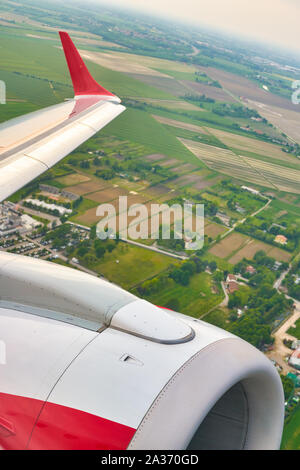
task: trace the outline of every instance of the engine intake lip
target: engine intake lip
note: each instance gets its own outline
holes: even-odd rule
[[[280,377],[272,363],[258,350],[241,339],[233,337],[218,340],[203,348],[194,355],[175,373],[156,398],[147,412],[130,443],[128,449],[150,449],[175,450],[191,448],[202,450],[208,449],[253,450],[272,450],[280,448],[284,417],[284,397]],[[211,415],[215,416],[207,428],[207,418]],[[241,433],[237,431],[236,424],[238,420]],[[194,447],[197,442],[202,442],[201,447]],[[226,439],[226,434],[232,435],[232,439]],[[243,408],[242,418],[237,416]],[[194,437],[200,433],[200,440]],[[234,400],[239,396],[240,403]],[[216,414],[216,407],[220,409]]]

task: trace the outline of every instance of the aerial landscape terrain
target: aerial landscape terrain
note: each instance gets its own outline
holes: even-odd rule
[[[300,58],[288,57],[259,45],[236,40],[208,30],[176,24],[103,6],[75,3],[2,0],[0,10],[0,80],[6,83],[6,104],[0,104],[0,122],[58,103],[74,95],[58,34],[59,29],[68,31],[95,79],[120,98],[127,109],[114,121],[51,169],[9,198],[0,207],[0,249],[52,261],[104,278],[157,305],[178,311],[225,329],[246,340],[266,354],[280,373],[284,387],[286,406],[282,449],[300,449],[300,363],[292,360],[300,346],[300,106],[292,103],[292,83],[300,78]],[[96,235],[96,226],[100,219],[95,210],[101,203],[111,203],[119,214],[119,196],[128,196],[129,204],[178,204],[191,203],[205,204],[204,245],[201,250],[190,251],[186,240],[141,237],[138,241],[117,239],[100,240]]]

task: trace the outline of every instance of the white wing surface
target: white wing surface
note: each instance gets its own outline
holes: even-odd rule
[[[63,103],[46,108],[6,122],[0,125],[0,201],[5,199],[51,167],[92,136],[126,109],[120,103],[120,99],[99,85],[91,76],[68,34],[61,31],[60,35],[74,88],[75,98]]]

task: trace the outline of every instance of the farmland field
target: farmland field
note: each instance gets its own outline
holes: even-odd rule
[[[120,242],[117,248],[112,253],[105,253],[103,260],[97,264],[92,266],[91,268],[102,274],[108,279],[124,288],[128,289],[165,269],[170,265],[173,265],[179,263],[174,259],[145,249]],[[143,269],[141,273],[141,266],[143,266]]]
[[[171,110],[183,110],[201,111],[201,108],[198,107],[187,101],[184,101],[179,99],[175,100],[171,100],[148,98],[142,98],[141,101],[150,105],[161,107]]]
[[[207,131],[202,127],[191,124],[185,122],[179,121],[176,120],[163,117],[164,116],[153,115],[153,116],[158,122],[175,127],[188,130],[199,133],[207,134]]]
[[[228,258],[233,251],[236,251],[244,245],[247,241],[247,237],[238,233],[234,232],[213,246],[209,251],[209,252],[218,257],[223,258]]]
[[[99,181],[96,180],[92,181],[92,180],[67,187],[67,190],[76,194],[81,195],[85,195],[91,193],[93,193],[102,189],[109,186],[107,183],[99,179]]]
[[[285,425],[282,440],[281,449],[286,450],[300,450],[300,406],[298,406],[296,411],[295,411],[288,424]]]
[[[297,327],[292,327],[288,330],[288,334],[289,334],[300,340],[300,320],[299,318],[295,325]]]
[[[286,153],[282,151],[280,147],[277,145],[265,142],[253,138],[247,137],[216,129],[208,128],[209,132],[210,132],[214,135],[221,141],[229,147],[237,149],[241,151],[247,151],[255,153],[262,155],[266,155],[270,157],[276,158],[283,161],[289,161],[293,163],[298,163],[295,157],[287,155]]]
[[[263,250],[268,256],[272,257],[278,261],[283,261],[288,262],[291,258],[291,254],[285,251],[267,244],[263,242],[251,239],[250,239],[247,244],[240,249],[237,253],[232,256],[229,260],[230,263],[235,264],[242,260],[244,258],[248,259],[252,259],[257,252]]]
[[[219,235],[220,235],[226,232],[227,230],[224,226],[214,223],[207,223],[209,224],[205,225],[205,235],[214,239]]]
[[[163,306],[167,306],[172,299],[176,299],[179,303],[180,309],[181,312],[194,317],[198,318],[207,311],[220,303],[224,296],[220,289],[215,290],[212,276],[206,273],[201,273],[194,276],[193,277],[189,285],[185,287],[175,283],[163,292],[150,296],[148,300],[156,304]]]
[[[233,97],[228,93],[226,93],[223,89],[206,85],[202,83],[198,83],[189,81],[187,81],[187,83],[192,90],[194,92],[196,92],[200,95],[204,94],[208,97],[217,100],[222,101],[233,102],[235,101]]]
[[[253,158],[245,157],[234,154],[232,151],[200,143],[185,139],[179,139],[186,147],[211,168],[239,179],[251,182],[264,187],[268,187],[283,191],[296,193],[300,194],[300,170],[295,170],[282,166],[266,162]]]
[[[102,130],[102,136],[114,136],[125,140],[128,139],[132,142],[138,143],[144,145],[149,149],[149,153],[154,152],[160,153],[171,157],[175,157],[182,160],[199,165],[196,157],[174,136],[170,133],[151,116],[147,113],[143,111],[132,109],[127,109],[126,113],[122,114],[116,119]]]
[[[60,183],[61,183],[65,186],[71,186],[76,185],[81,183],[86,182],[90,180],[90,178],[82,174],[78,173],[75,173],[68,175],[59,179]]]

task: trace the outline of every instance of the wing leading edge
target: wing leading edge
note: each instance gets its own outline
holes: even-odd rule
[[[126,109],[120,103],[120,99],[101,86],[93,79],[68,34],[64,32],[59,32],[74,88],[74,98],[63,103],[46,108],[6,122],[0,125],[0,202],[5,199],[51,167],[92,136]]]

